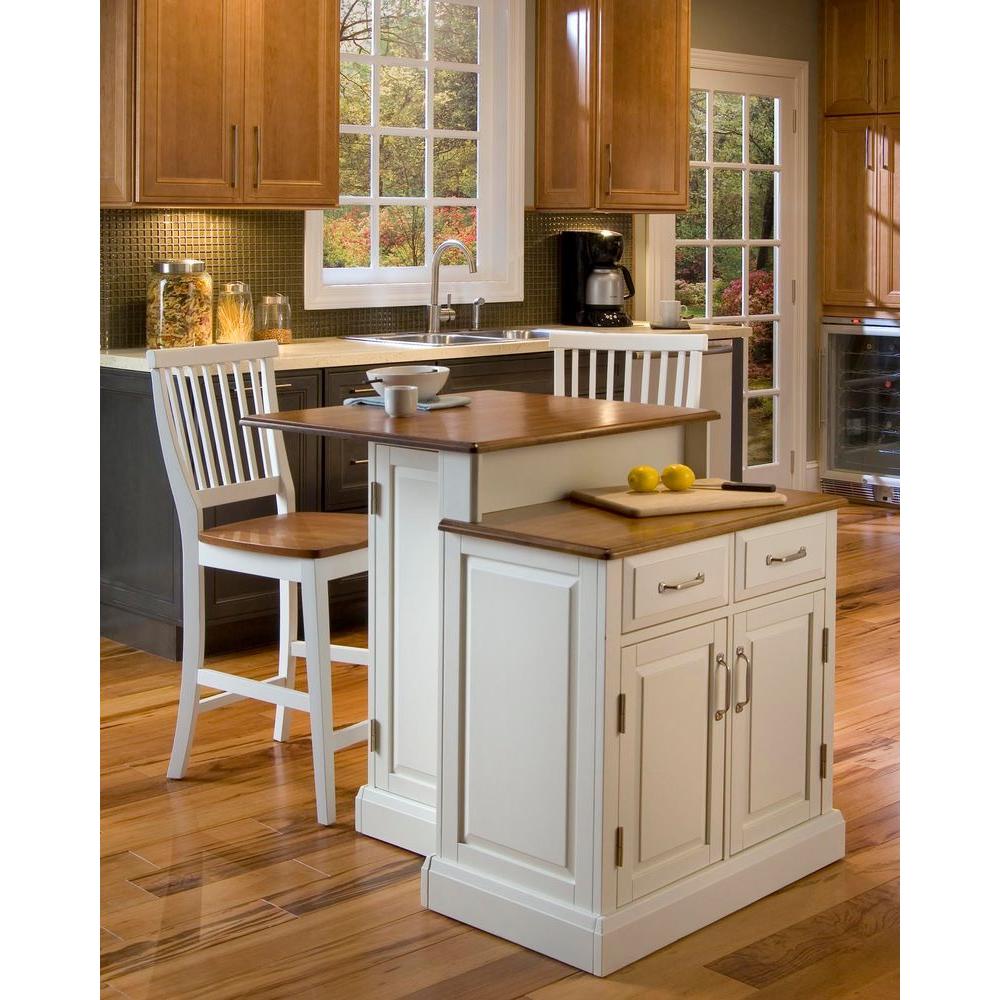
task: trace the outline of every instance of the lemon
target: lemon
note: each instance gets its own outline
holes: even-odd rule
[[[682,464],[673,464],[663,469],[662,476],[662,482],[667,489],[673,491],[683,491],[691,488],[696,478],[692,469]]]
[[[641,465],[632,468],[628,474],[628,484],[631,491],[636,492],[653,492],[657,490],[660,479],[658,472],[653,466]]]

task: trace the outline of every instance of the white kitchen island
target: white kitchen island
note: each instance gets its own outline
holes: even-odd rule
[[[374,407],[328,407],[248,418],[247,422],[292,431],[369,440],[369,701],[371,732],[368,777],[356,800],[356,828],[361,832],[426,855],[434,852],[437,840],[442,603],[442,518],[474,523],[491,512],[558,499],[573,489],[622,480],[632,465],[686,462],[700,474],[706,473],[708,422],[719,418],[715,411],[494,391],[472,392],[469,407],[431,411],[393,420]],[[511,636],[520,633],[521,622],[509,621]]]

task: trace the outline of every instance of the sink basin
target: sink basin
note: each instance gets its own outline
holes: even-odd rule
[[[348,336],[346,340],[399,346],[449,346],[472,345],[513,341],[546,340],[548,335],[528,329],[489,329],[487,330],[464,330],[437,333],[415,332]]]

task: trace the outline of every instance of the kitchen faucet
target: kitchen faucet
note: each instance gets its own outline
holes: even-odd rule
[[[429,310],[428,333],[436,333],[440,332],[441,309],[439,302],[439,290],[440,268],[441,259],[445,251],[451,248],[458,249],[464,253],[470,273],[476,273],[477,269],[475,258],[466,245],[457,239],[449,239],[442,242],[434,251],[431,267],[431,299]],[[450,315],[455,315],[452,309]]]

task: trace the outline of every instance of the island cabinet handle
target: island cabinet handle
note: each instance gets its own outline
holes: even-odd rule
[[[715,711],[714,716],[715,721],[721,721],[729,710],[731,702],[732,682],[730,669],[725,659],[725,655],[720,653],[716,658],[716,667],[723,666],[726,672],[725,689],[725,705],[723,709]]]
[[[734,709],[736,713],[742,713],[743,709],[750,703],[752,695],[753,664],[746,654],[743,647],[737,647],[736,652],[736,664],[742,658],[746,664],[746,699],[736,703]]]
[[[767,566],[777,563],[783,564],[793,562],[805,558],[807,554],[807,550],[805,546],[801,546],[797,551],[787,555],[781,556],[776,556],[768,554],[765,561]]]
[[[662,594],[669,591],[680,591],[689,589],[701,585],[705,583],[705,576],[703,572],[699,572],[695,578],[678,584],[668,584],[661,581],[658,585],[658,593]]]

